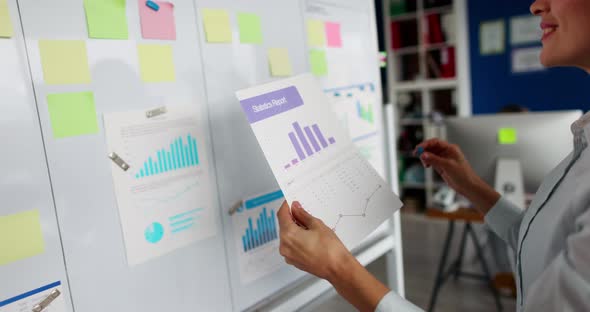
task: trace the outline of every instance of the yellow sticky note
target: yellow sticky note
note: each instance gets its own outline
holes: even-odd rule
[[[23,212],[5,216],[0,216],[0,266],[23,259],[29,258],[42,253],[45,251],[45,247],[40,220],[39,210],[30,210]]]
[[[13,27],[10,18],[7,2],[6,0],[0,0],[0,38],[9,38],[13,36]]]
[[[498,143],[502,145],[509,145],[516,144],[518,140],[517,131],[515,128],[500,128],[498,131]]]
[[[288,76],[292,75],[292,68],[287,48],[269,48],[268,51],[269,64],[272,77],[273,76]]]
[[[168,45],[158,45],[140,44],[138,47],[138,51],[141,76],[143,81],[148,82],[171,82],[175,81],[175,70],[173,56],[172,46]]]
[[[324,46],[326,41],[324,23],[318,20],[309,20],[307,23],[307,27],[308,41],[309,45],[314,46]]]
[[[207,42],[212,43],[227,43],[232,42],[232,35],[229,15],[226,10],[218,9],[202,9],[201,11],[205,32]]]
[[[86,42],[79,40],[39,40],[39,47],[45,83],[50,85],[71,84],[87,84],[91,81],[87,55]]]
[[[54,138],[61,138],[98,133],[98,125],[93,93],[91,92],[78,92],[76,93],[67,93],[51,94],[47,95],[47,102]]]

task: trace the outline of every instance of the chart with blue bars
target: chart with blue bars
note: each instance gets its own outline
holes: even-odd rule
[[[199,165],[199,160],[197,142],[195,138],[189,134],[185,138],[181,137],[176,138],[170,145],[169,148],[163,148],[157,151],[153,157],[151,156],[146,160],[140,168],[139,172],[136,173],[135,178],[140,179],[169,172],[197,166]]]
[[[242,237],[243,252],[247,252],[277,239],[278,237],[275,219],[275,213],[273,208],[268,212],[266,207],[264,207],[255,222],[255,227],[252,217],[248,218],[248,227]]]

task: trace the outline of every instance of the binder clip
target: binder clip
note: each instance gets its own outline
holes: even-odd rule
[[[47,297],[38,304],[33,307],[32,312],[40,312],[47,308],[56,298],[60,296],[60,291],[56,289],[53,289]]]
[[[119,157],[120,156],[113,152],[108,155],[108,156],[113,162],[119,166],[122,170],[127,171],[130,167],[123,159]]]
[[[153,109],[146,112],[146,117],[148,118],[152,118],[166,113],[167,111],[166,107],[161,107],[159,108]]]
[[[230,216],[234,215],[243,205],[243,200],[240,200],[233,205],[228,212]]]
[[[153,10],[156,11],[160,10],[159,9],[159,5],[153,1],[149,0],[147,1],[146,2],[146,6],[147,6]]]

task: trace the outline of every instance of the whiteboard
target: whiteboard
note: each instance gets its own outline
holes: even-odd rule
[[[3,148],[0,157],[0,165],[2,172],[0,180],[0,195],[2,202],[0,209],[0,216],[10,215],[34,209],[39,211],[45,249],[44,253],[33,257],[0,266],[0,302],[49,284],[60,281],[68,310],[72,308],[57,221],[51,193],[51,188],[38,118],[29,71],[23,36],[20,30],[20,20],[16,0],[8,0],[8,6],[15,35],[11,39],[0,38],[0,91],[0,122],[3,134],[0,138],[0,144]]]
[[[199,108],[205,128],[209,129],[196,19],[193,2],[189,0],[174,0],[177,37],[175,41],[144,40],[141,36],[137,1],[126,1],[129,40],[88,39],[85,14],[82,0],[22,0],[20,6],[31,69],[52,182],[74,308],[78,311],[188,311],[198,309],[213,311],[231,311],[233,306],[228,298],[229,285],[225,258],[221,221],[217,218],[218,232],[215,236],[132,268],[127,263],[111,174],[111,167],[101,122],[98,134],[59,139],[53,138],[45,95],[52,93],[90,91],[94,93],[98,119],[103,113],[148,109],[164,105],[189,105]],[[86,41],[92,81],[89,85],[47,85],[44,81],[38,46],[38,39],[76,39]],[[136,44],[149,42],[173,45],[176,75],[176,83],[143,83],[139,75]],[[207,141],[200,150],[212,157],[210,145]]]
[[[0,300],[58,280],[62,282],[67,311],[237,311],[258,309],[305,286],[315,278],[286,265],[269,275],[249,283],[243,283],[239,277],[232,219],[227,210],[243,199],[276,190],[277,185],[235,97],[234,91],[278,78],[270,76],[267,48],[287,48],[294,75],[311,71],[305,21],[310,18],[337,21],[342,25],[343,49],[328,51],[329,75],[318,79],[326,92],[367,84],[373,84],[377,103],[381,101],[373,1],[293,0],[173,0],[177,37],[174,41],[142,39],[137,0],[125,1],[129,40],[89,39],[82,0],[20,0],[9,0],[16,36],[11,39],[0,39],[1,64],[0,87],[3,100],[8,94],[10,104],[0,107],[2,128],[16,135],[0,139],[5,146],[14,146],[14,151],[0,166],[10,179],[3,180],[0,191],[11,205],[1,209],[3,214],[35,208],[40,209],[46,248],[45,254],[0,268]],[[112,163],[109,158],[102,121],[102,114],[187,104],[198,109],[207,140],[200,148],[213,161],[211,183],[214,193],[217,235],[133,267],[128,266],[111,173]],[[43,39],[83,40],[86,44],[92,83],[68,85],[47,85],[44,80],[38,44]],[[94,94],[99,130],[98,134],[59,139],[54,138],[46,98],[47,94],[90,91]],[[141,80],[137,52],[137,43],[167,44],[173,47],[176,76],[175,83],[145,83]],[[206,42],[201,13],[201,8],[221,8],[229,12],[232,28],[232,43],[214,44]],[[236,16],[237,12],[254,13],[261,17],[263,36],[262,45],[240,44]],[[380,173],[386,174],[382,109],[375,109],[377,133],[368,141],[358,140],[360,149],[365,143],[374,147],[374,164]],[[386,222],[359,250],[390,234],[390,225]],[[371,252],[371,260],[386,250]],[[294,295],[295,300],[309,300]]]
[[[243,284],[240,279],[231,216],[227,213],[236,203],[251,196],[270,192],[279,188],[236,98],[234,91],[275,79],[270,75],[267,54],[267,48],[287,48],[294,75],[308,71],[304,42],[305,36],[299,1],[285,0],[270,1],[266,0],[237,1],[227,0],[204,0],[195,2],[200,18],[202,8],[222,8],[229,12],[233,33],[232,43],[216,44],[206,42],[202,27],[199,28],[207,94],[210,111],[211,127],[219,188],[219,193],[226,240],[227,258],[232,288],[232,296],[237,310],[243,310],[265,299],[301,277],[305,274],[286,265],[279,271],[248,284]],[[260,16],[263,33],[263,43],[258,45],[240,43],[236,15],[241,12],[254,13]]]

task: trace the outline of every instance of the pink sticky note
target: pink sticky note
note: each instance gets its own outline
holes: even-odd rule
[[[330,22],[326,22],[325,24],[325,28],[327,40],[327,43],[328,47],[342,47],[342,43],[340,25],[339,23]]]
[[[138,0],[139,4],[141,27],[142,35],[144,39],[152,39],[175,40],[176,36],[175,23],[173,10],[175,6],[171,3],[162,1],[153,1],[160,6],[159,11],[154,11],[146,5],[146,0]]]

